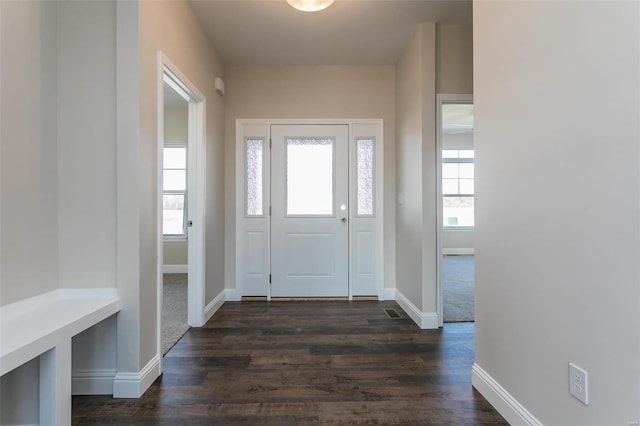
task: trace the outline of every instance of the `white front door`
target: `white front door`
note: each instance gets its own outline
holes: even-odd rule
[[[348,273],[349,258],[348,241],[349,216],[348,125],[272,125],[271,178],[272,213],[271,218],[271,297],[347,297],[349,292]]]

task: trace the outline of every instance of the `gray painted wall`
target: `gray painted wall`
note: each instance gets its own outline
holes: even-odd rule
[[[463,25],[448,25],[420,24],[415,34],[396,67],[397,165],[397,184],[398,198],[396,214],[396,288],[424,313],[436,312],[436,256],[435,249],[436,221],[436,185],[435,128],[435,92],[467,94],[473,90],[472,75],[472,50],[471,27]]]
[[[48,2],[11,2],[1,1],[0,6],[0,38],[1,110],[0,159],[1,163],[0,190],[1,219],[0,254],[0,305],[4,305],[54,289],[58,286],[58,199],[57,133],[57,80],[56,5]]]
[[[226,131],[226,221],[227,284],[229,288],[235,288],[235,120],[242,118],[382,118],[384,122],[385,223],[384,240],[386,262],[385,267],[385,286],[393,287],[395,269],[393,260],[395,241],[394,208],[395,190],[394,180],[395,170],[395,67],[391,66],[231,66],[227,68]]]
[[[476,229],[476,362],[544,425],[625,425],[640,422],[640,84],[640,4],[636,2],[547,2],[475,1],[474,10],[475,141],[478,163]],[[584,406],[568,393],[568,362],[574,362],[589,372],[590,406]]]

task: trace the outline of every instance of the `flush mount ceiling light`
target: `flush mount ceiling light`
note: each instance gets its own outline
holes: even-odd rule
[[[313,12],[320,11],[329,7],[336,0],[286,0],[289,5],[301,11],[308,12]]]

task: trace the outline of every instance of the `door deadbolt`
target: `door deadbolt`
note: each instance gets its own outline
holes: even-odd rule
[[[345,217],[341,218],[341,222],[345,223],[346,221],[347,223],[347,219],[348,218]]]

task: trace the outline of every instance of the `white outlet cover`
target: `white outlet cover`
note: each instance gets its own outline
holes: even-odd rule
[[[569,363],[569,388],[570,394],[583,403],[583,404],[588,405],[588,373],[583,369],[572,363]]]

